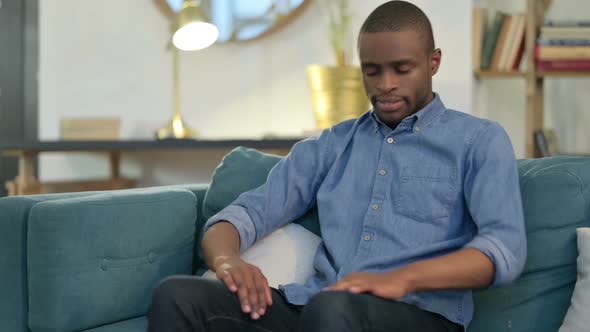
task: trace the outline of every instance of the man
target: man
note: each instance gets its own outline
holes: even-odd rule
[[[274,167],[264,185],[239,197],[236,201],[208,221],[202,245],[206,262],[223,282],[190,277],[176,277],[165,280],[156,290],[149,316],[149,331],[461,331],[468,326],[473,314],[471,289],[507,284],[517,278],[523,268],[526,252],[523,217],[515,158],[509,139],[502,128],[495,123],[445,108],[439,96],[432,91],[432,79],[441,63],[441,50],[435,49],[430,21],[418,7],[403,1],[390,1],[380,6],[366,19],[359,34],[358,45],[365,88],[374,108],[358,119],[344,122],[322,132],[321,136],[297,143],[289,155]],[[272,290],[260,270],[240,259],[239,253],[277,228],[297,218],[317,202],[323,241],[313,261],[317,273],[304,284],[291,284]]]

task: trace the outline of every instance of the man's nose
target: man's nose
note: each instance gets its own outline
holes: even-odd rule
[[[399,80],[397,76],[393,73],[389,72],[385,72],[381,77],[380,81],[378,83],[377,88],[382,92],[388,92],[392,90],[397,89],[399,84]]]

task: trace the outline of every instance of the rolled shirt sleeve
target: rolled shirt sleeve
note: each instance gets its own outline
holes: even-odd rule
[[[477,249],[483,253],[492,261],[495,268],[495,274],[492,287],[508,284],[516,279],[523,270],[526,259],[526,240],[522,204],[517,167],[513,149],[507,134],[497,123],[489,122],[478,133],[470,145],[467,157],[464,185],[465,200],[470,213],[477,227],[477,235],[464,247]]]
[[[256,239],[256,229],[253,221],[248,212],[244,207],[232,204],[228,206],[221,211],[210,218],[205,225],[205,231],[206,231],[217,222],[224,221],[230,222],[237,230],[240,238],[240,252],[244,251],[254,243]]]
[[[290,153],[275,165],[270,172],[266,182],[262,186],[242,194],[228,206],[208,220],[205,226],[205,231],[217,222],[224,221],[230,222],[237,229],[240,239],[240,251],[242,252],[251,246],[255,242],[276,229],[296,219],[302,215],[314,205],[317,192],[327,168],[327,148],[331,134],[329,130],[324,130],[319,137],[310,138],[295,144]]]

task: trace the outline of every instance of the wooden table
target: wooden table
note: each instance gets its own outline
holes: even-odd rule
[[[48,141],[26,142],[0,142],[0,153],[7,156],[17,156],[19,160],[18,174],[14,180],[5,182],[9,195],[25,195],[58,192],[66,192],[133,188],[136,184],[136,180],[121,177],[120,172],[121,153],[131,151],[160,150],[229,149],[240,146],[248,147],[278,154],[286,154],[296,142],[303,138],[282,138],[280,139],[247,140],[196,140],[186,139],[152,140],[102,141]],[[110,177],[106,179],[80,181],[40,182],[35,175],[35,161],[41,152],[90,152],[107,153],[110,160]]]

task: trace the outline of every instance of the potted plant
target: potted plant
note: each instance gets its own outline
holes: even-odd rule
[[[339,122],[359,116],[368,110],[369,104],[363,87],[360,67],[350,65],[348,53],[350,42],[350,13],[348,0],[319,0],[327,15],[329,39],[335,59],[336,66],[312,65],[307,66],[307,75],[312,97],[312,105],[316,122],[316,128],[321,129],[328,128]]]

